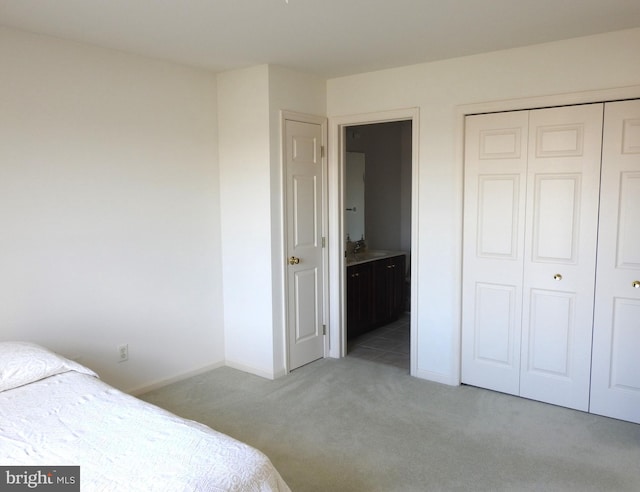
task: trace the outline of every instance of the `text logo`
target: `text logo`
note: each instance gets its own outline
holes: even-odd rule
[[[27,491],[34,490],[56,492],[80,492],[80,466],[0,466],[0,490],[5,491]]]

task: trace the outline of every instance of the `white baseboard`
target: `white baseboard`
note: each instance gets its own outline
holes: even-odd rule
[[[235,369],[267,379],[273,380],[286,374],[284,370],[283,371],[273,372],[267,371],[232,361],[227,360],[224,365],[231,368]]]
[[[286,375],[287,371],[283,369],[274,373],[266,371],[232,361],[225,361],[212,364],[168,378],[155,381],[132,389],[126,390],[126,393],[134,396],[138,396],[145,393],[168,385],[177,382],[190,378],[221,367],[229,367],[235,369],[267,379],[273,380]]]
[[[459,381],[455,378],[448,374],[439,373],[418,369],[414,375],[415,377],[451,386],[458,386],[460,385]]]
[[[163,379],[125,391],[133,396],[137,396],[145,393],[191,377],[196,376],[220,367],[225,366],[224,362],[220,362],[208,365],[207,365],[197,369],[186,372],[170,378]]]

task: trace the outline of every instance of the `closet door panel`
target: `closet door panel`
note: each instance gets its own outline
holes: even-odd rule
[[[611,387],[632,392],[640,390],[640,376],[638,372],[638,365],[636,361],[640,344],[640,331],[637,326],[640,319],[640,300],[621,298],[614,298],[612,326],[610,375],[609,379]]]
[[[592,372],[590,412],[640,423],[640,100],[607,103],[605,109],[602,168],[602,201],[600,211],[598,263],[594,319]]]
[[[569,378],[571,349],[570,344],[574,330],[575,308],[575,301],[576,297],[574,293],[557,292],[532,289],[530,298],[529,341],[527,358],[528,363],[527,372],[558,378]]]
[[[518,216],[520,185],[520,176],[516,174],[504,175],[480,176],[478,178],[477,248],[476,253],[478,257],[488,259],[517,259],[518,255],[517,251],[518,241],[517,235],[518,229]]]
[[[579,240],[578,220],[579,216],[581,181],[581,174],[539,174],[535,177],[534,190],[534,198],[532,248],[532,261],[536,263],[545,262],[575,264],[576,260],[577,245]]]
[[[489,284],[476,282],[475,325],[476,333],[473,351],[473,356],[476,361],[481,361],[493,365],[501,365],[508,369],[513,366],[513,334],[516,326],[517,302],[516,294],[519,290],[516,286]]]
[[[463,259],[462,382],[507,393],[518,394],[520,362],[520,323],[522,304],[522,291],[521,287],[524,225],[528,111],[502,114],[470,116],[466,119],[465,166],[464,238]]]
[[[640,269],[640,172],[624,171],[620,173],[620,197],[619,201],[617,241],[617,259],[616,266],[621,268]]]
[[[526,217],[523,288],[522,342],[520,396],[582,410],[588,410],[590,377],[594,290],[603,104],[586,105],[530,111],[527,180],[528,207]]]

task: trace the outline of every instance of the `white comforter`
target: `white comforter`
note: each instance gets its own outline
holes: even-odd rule
[[[184,419],[116,390],[93,376],[72,370],[44,378],[38,381],[0,392],[0,462],[4,465],[31,465],[44,466],[79,465],[82,491],[290,491],[266,456],[256,449],[198,423]]]

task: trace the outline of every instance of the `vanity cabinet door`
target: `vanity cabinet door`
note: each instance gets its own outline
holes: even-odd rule
[[[347,267],[347,338],[354,338],[364,333],[371,327],[373,320],[372,312],[373,308],[373,268],[372,263],[364,263]]]
[[[375,317],[374,321],[375,325],[380,326],[396,320],[401,313],[404,305],[405,258],[402,254],[401,256],[394,257],[376,261],[374,263],[375,303]]]

